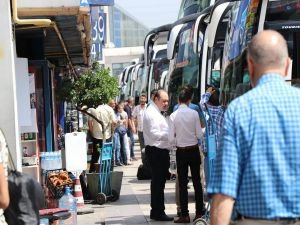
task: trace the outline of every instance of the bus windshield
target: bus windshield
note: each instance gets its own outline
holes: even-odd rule
[[[181,5],[179,10],[178,19],[180,19],[188,15],[195,14],[193,13],[201,12],[201,11],[209,6],[210,6],[210,4],[211,0],[182,0]]]
[[[176,47],[174,61],[175,59],[174,67],[170,71],[169,93],[170,103],[171,108],[177,103],[177,95],[180,88],[186,85],[191,85],[194,89],[198,89],[199,77],[199,55],[194,51],[193,46],[194,20],[184,25],[179,35],[179,39]],[[195,95],[194,101],[198,103],[197,95]]]
[[[142,86],[142,82],[145,68],[143,64],[142,66],[139,67],[137,73],[137,78],[135,88],[135,96],[139,96],[144,92],[141,92]]]
[[[300,1],[298,0],[280,1],[269,1],[267,7],[266,20],[264,25],[264,29],[271,29],[276,30],[282,34],[287,41],[289,57],[292,59],[292,65],[291,72],[287,78],[288,81],[291,81],[291,84],[294,86],[300,87],[300,80],[299,82],[300,74],[300,67],[299,63],[300,57]]]
[[[246,92],[251,88],[249,76],[247,68],[246,57],[246,48],[247,44],[252,37],[253,33],[255,33],[254,27],[255,23],[255,19],[256,13],[258,8],[259,0],[243,0],[235,3],[232,8],[229,18],[228,28],[226,34],[224,49],[222,68],[221,95],[221,104],[227,105],[230,101]]]
[[[132,75],[131,73],[133,72],[133,68],[135,67],[130,68],[130,69],[128,73],[128,77],[126,82],[125,80],[126,84],[125,91],[125,96],[126,98],[132,94],[131,92],[132,92],[131,88],[132,80]]]

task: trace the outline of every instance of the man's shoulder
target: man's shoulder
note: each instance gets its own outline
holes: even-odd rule
[[[127,110],[131,110],[130,106],[129,106],[127,103],[124,107],[125,112]]]
[[[173,112],[172,112],[169,117],[170,119],[171,120],[175,120],[173,119],[177,116],[175,115],[180,111],[177,110]]]
[[[145,111],[145,115],[149,115],[148,114],[150,115],[154,112],[156,111],[155,106],[153,104],[155,103],[151,104],[147,107]]]
[[[194,110],[199,110],[200,108],[200,106],[198,104],[190,103],[189,108],[193,109]]]
[[[138,105],[134,107],[133,110],[134,111],[140,111],[141,110],[141,106],[139,105]]]

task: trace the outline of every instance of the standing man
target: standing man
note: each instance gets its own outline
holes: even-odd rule
[[[144,114],[143,126],[144,136],[146,148],[146,156],[148,159],[152,170],[151,191],[151,207],[150,218],[159,221],[172,221],[173,219],[165,214],[164,195],[164,190],[170,164],[169,152],[170,146],[168,140],[168,124],[166,118],[160,113],[167,110],[169,98],[167,92],[162,89],[157,91],[154,97],[153,103],[149,105]]]
[[[91,133],[93,141],[93,149],[92,158],[90,164],[90,168],[89,172],[91,173],[96,171],[95,165],[99,160],[100,153],[98,148],[102,148],[103,140],[110,141],[111,141],[111,137],[114,130],[114,128],[115,118],[113,109],[108,105],[106,104],[101,104],[103,105],[99,105],[96,109],[89,109],[90,113],[94,116],[100,121],[102,121],[102,125],[97,121],[93,118],[91,117],[90,116],[88,121],[89,129]]]
[[[137,124],[138,139],[139,139],[141,153],[142,153],[142,149],[145,148],[144,142],[143,131],[143,121],[144,113],[146,109],[146,104],[147,100],[146,95],[142,94],[139,99],[139,101],[140,105],[136,106],[134,109],[132,114],[133,118]]]
[[[213,195],[211,215],[211,225],[229,224],[233,208],[238,215],[237,220],[237,225],[246,224],[299,224],[300,212],[300,141],[299,137],[300,131],[300,90],[290,86],[284,81],[284,77],[288,75],[289,67],[291,62],[288,55],[287,43],[281,35],[275,31],[267,30],[256,34],[248,46],[248,52],[247,59],[250,78],[253,89],[233,101],[225,112],[224,139],[222,151],[217,152],[214,175],[207,191]]]
[[[133,119],[132,115],[132,111],[133,107],[134,99],[132,96],[129,96],[127,102],[127,103],[124,108],[124,111],[127,113],[128,117],[128,125],[127,136],[129,137],[130,143],[130,160],[136,160],[134,152],[134,133],[136,133],[135,125]]]
[[[202,95],[201,99],[200,104],[202,108],[205,108],[205,103],[212,117],[216,135],[216,149],[221,151],[219,142],[223,135],[224,115],[225,111],[225,107],[221,105],[220,106],[219,97],[219,90],[213,87],[209,87],[206,91],[206,93]],[[205,155],[206,155],[205,160],[204,167],[205,175],[205,179],[206,187],[209,181],[209,173],[208,175],[209,170],[208,159],[207,155],[206,142],[204,139],[202,142],[202,148]],[[210,130],[212,130],[212,126],[211,121],[207,118],[206,118]]]
[[[188,167],[190,167],[193,183],[195,193],[196,211],[194,220],[203,216],[204,207],[203,202],[203,194],[200,175],[200,166],[201,162],[198,141],[203,137],[203,133],[201,129],[199,114],[194,110],[188,107],[192,100],[193,94],[188,88],[183,88],[179,94],[179,108],[170,115],[169,132],[168,140],[171,145],[176,148],[176,156],[177,170],[179,185],[179,193],[181,213],[180,217],[173,222],[176,223],[189,223],[190,221],[188,206],[188,193],[187,189],[188,179]]]

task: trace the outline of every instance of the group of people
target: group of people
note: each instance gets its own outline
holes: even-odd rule
[[[130,96],[127,101],[121,101],[117,103],[112,99],[106,104],[102,104],[95,109],[91,108],[88,111],[91,116],[89,118],[89,128],[93,142],[93,149],[92,158],[90,164],[90,168],[89,172],[95,172],[96,170],[95,166],[98,162],[102,145],[104,140],[107,142],[113,142],[112,167],[116,166],[131,165],[132,161],[136,161],[134,149],[134,134],[137,133],[139,138],[140,145],[142,150],[144,141],[143,138],[143,114],[146,108],[146,104],[147,100],[145,95],[140,95],[140,104],[134,107],[134,98]]]
[[[253,89],[231,102],[226,110],[218,103],[218,90],[210,87],[201,99],[200,106],[204,106],[209,110],[216,128],[217,154],[212,171],[212,176],[208,182],[207,191],[212,201],[210,212],[210,221],[211,225],[230,224],[231,220],[235,220],[238,225],[259,224],[300,224],[300,206],[299,202],[300,172],[300,118],[300,90],[291,86],[284,81],[284,77],[288,75],[291,67],[291,62],[289,58],[287,44],[283,37],[276,31],[267,30],[256,34],[249,44],[247,54],[248,71]],[[151,205],[150,218],[159,221],[170,221],[174,219],[166,215],[164,201],[164,189],[170,163],[169,154],[169,149],[176,149],[177,174],[179,185],[179,206],[178,218],[173,221],[177,223],[190,223],[187,188],[188,178],[188,167],[190,167],[195,194],[195,202],[196,208],[194,221],[202,216],[204,212],[203,195],[200,173],[201,158],[199,150],[205,150],[206,146],[202,144],[203,134],[201,119],[194,104],[191,104],[193,93],[189,87],[184,87],[179,91],[178,104],[168,119],[164,116],[163,111],[167,110],[169,100],[167,92],[160,90],[156,92],[153,100],[144,113],[143,125],[146,153],[152,170],[151,191]]]
[[[144,116],[144,136],[146,148],[146,155],[149,161],[152,170],[151,191],[151,207],[150,218],[159,221],[170,221],[174,219],[166,215],[164,211],[165,210],[164,201],[164,188],[168,176],[170,163],[169,150],[176,149],[176,162],[177,166],[176,187],[176,192],[177,212],[178,218],[173,221],[176,223],[189,223],[190,221],[188,206],[188,193],[187,189],[188,179],[188,168],[190,168],[195,194],[195,199],[196,209],[193,221],[203,216],[204,212],[203,192],[200,174],[200,167],[201,161],[199,144],[203,139],[203,133],[200,120],[202,116],[200,106],[192,103],[193,95],[193,88],[190,86],[185,86],[179,91],[178,98],[178,105],[174,106],[174,111],[167,119],[162,112],[167,111],[169,98],[167,92],[162,89],[158,90],[155,94],[152,102],[146,110]],[[212,107],[217,107],[220,111],[224,108],[211,104],[209,100],[215,91],[209,89],[204,97],[203,101],[207,102]]]

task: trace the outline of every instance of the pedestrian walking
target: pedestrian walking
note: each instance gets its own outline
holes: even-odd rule
[[[146,105],[147,99],[145,95],[141,95],[139,99],[139,103],[141,103],[135,107],[132,114],[133,118],[135,121],[137,125],[136,127],[137,127],[138,138],[139,140],[141,153],[142,153],[142,149],[146,148],[145,147],[144,143],[143,130],[143,121],[144,113],[146,109]]]
[[[198,144],[198,140],[203,137],[203,133],[201,129],[199,114],[194,110],[188,107],[192,100],[193,94],[188,88],[183,88],[179,94],[179,108],[170,115],[169,128],[169,134],[168,138],[171,145],[176,148],[176,159],[179,187],[179,191],[181,214],[179,218],[173,221],[176,223],[189,223],[190,221],[188,206],[188,193],[187,189],[188,179],[188,168],[190,167],[193,183],[195,194],[196,209],[194,221],[198,218],[202,217],[204,209],[203,200],[203,194],[200,175],[200,163],[201,165],[200,153]]]
[[[129,139],[129,140],[130,158],[128,159],[132,160],[136,160],[134,150],[134,133],[136,133],[136,130],[133,118],[132,116],[132,112],[134,104],[134,98],[131,96],[129,96],[127,102],[127,103],[124,108],[124,109],[128,116],[128,124],[127,135]]]
[[[150,218],[155,220],[162,221],[171,221],[174,219],[165,214],[164,195],[164,191],[167,175],[169,174],[170,160],[169,154],[170,146],[168,140],[168,124],[166,118],[160,113],[167,110],[169,100],[168,95],[165,90],[159,89],[155,95],[153,103],[148,106],[144,114],[143,126],[144,136],[146,148],[146,156],[148,159],[152,170],[151,191],[151,207]]]
[[[236,225],[255,224],[299,224],[300,212],[300,141],[299,137],[300,129],[300,90],[285,83],[284,78],[288,73],[291,62],[289,58],[287,44],[283,37],[277,31],[267,30],[256,34],[248,45],[247,60],[249,73],[253,89],[231,102],[225,113],[224,136],[222,150],[217,153],[212,181],[208,186],[208,193],[212,194],[211,225],[229,224],[232,211],[236,212]]]

